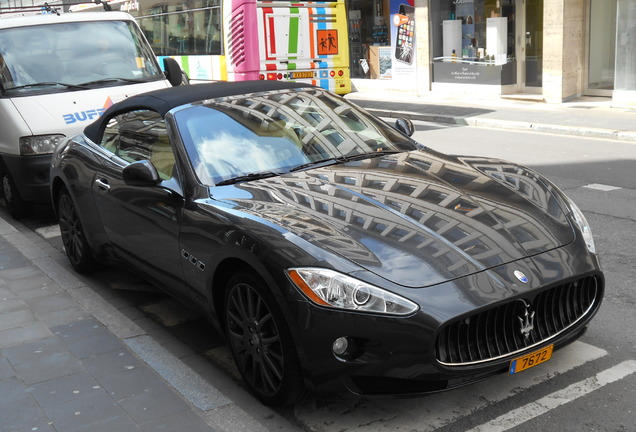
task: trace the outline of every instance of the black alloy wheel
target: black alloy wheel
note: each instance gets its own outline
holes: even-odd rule
[[[96,265],[94,258],[77,212],[75,204],[68,191],[64,187],[59,194],[57,208],[58,222],[60,227],[62,240],[65,252],[69,260],[75,269],[80,273],[87,272],[94,269]]]
[[[292,343],[291,336],[273,298],[262,281],[251,273],[241,272],[230,279],[226,293],[225,308],[225,319],[227,336],[234,359],[244,380],[256,397],[266,404],[275,406],[288,405],[297,399],[302,389],[302,382],[298,358]]]

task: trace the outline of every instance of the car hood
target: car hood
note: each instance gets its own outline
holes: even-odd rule
[[[257,181],[241,183],[227,187],[212,189],[213,196],[277,225],[315,245],[339,255],[391,282],[408,287],[424,287],[461,277],[553,249],[573,241],[574,233],[563,210],[565,206],[558,193],[536,173],[520,166],[499,160],[448,156],[427,150],[380,157],[315,169]]]

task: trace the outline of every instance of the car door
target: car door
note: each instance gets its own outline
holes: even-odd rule
[[[180,225],[184,201],[179,173],[175,160],[175,153],[170,141],[165,121],[158,113],[148,110],[134,110],[110,118],[99,145],[114,155],[95,174],[92,186],[93,199],[111,245],[118,256],[135,268],[171,290],[182,289],[183,276],[179,240]],[[130,164],[142,160],[150,160],[162,180],[157,185],[139,186],[126,184],[122,176],[123,169]]]

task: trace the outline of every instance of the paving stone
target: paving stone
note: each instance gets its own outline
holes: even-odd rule
[[[20,268],[30,264],[30,261],[28,260],[12,245],[10,243],[3,240],[4,241],[0,241],[0,271],[8,269]]]
[[[11,283],[13,281],[22,281],[31,277],[37,276],[42,277],[43,274],[39,268],[31,263],[30,261],[26,261],[27,264],[21,267],[2,270],[0,272],[0,278],[4,279],[7,283]]]
[[[36,286],[20,286],[20,288],[16,290],[16,294],[20,299],[26,300],[49,296],[61,293],[63,291],[57,284],[53,283],[49,282],[40,284],[33,284]],[[17,284],[17,282],[13,282],[12,284]]]
[[[0,302],[5,301],[9,299],[14,299],[17,297],[15,293],[6,286],[2,280],[0,280]]]
[[[13,328],[20,327],[36,321],[36,318],[33,314],[29,309],[23,309],[15,311],[0,313],[0,330],[8,329]]]
[[[33,311],[37,314],[47,313],[49,312],[67,309],[77,306],[77,302],[72,297],[62,291],[61,293],[53,293],[47,296],[34,298],[26,300],[26,302]]]
[[[52,291],[62,291],[59,285],[54,282],[50,277],[43,273],[39,270],[32,273],[30,271],[22,277],[12,280],[11,285],[19,287],[15,291],[20,297],[22,293],[34,290],[48,289]]]
[[[79,359],[83,359],[92,356],[115,350],[120,349],[124,346],[121,341],[105,329],[100,334],[70,341],[65,341],[70,351]]]
[[[43,407],[43,410],[53,423],[56,430],[67,432],[73,432],[77,430],[93,430],[98,425],[114,421],[118,419],[127,419],[126,413],[115,402],[110,396],[104,393],[100,393],[86,397]]]
[[[194,432],[211,430],[205,422],[167,382],[125,344],[127,339],[110,326],[106,328],[97,318],[101,316],[79,299],[87,299],[80,290],[88,290],[95,297],[100,288],[89,287],[86,280],[72,272],[66,258],[28,229],[23,227],[0,234],[0,432],[28,431],[49,432],[89,432],[182,431]],[[132,319],[146,320],[146,326],[161,329],[160,325],[147,319],[143,313],[133,306],[157,295],[147,289],[135,290],[136,284],[127,282],[125,289],[134,289],[135,293],[130,294],[112,289],[103,289],[104,293],[112,298],[112,304],[127,308]],[[188,351],[181,342],[169,338],[164,341],[176,351]],[[0,217],[0,231],[12,227]],[[28,257],[39,257],[36,266]]]
[[[16,376],[16,372],[15,371],[7,359],[2,355],[0,355],[0,380],[3,380],[12,377]],[[2,350],[0,350],[0,353],[2,353]]]
[[[160,431],[164,432],[169,431],[206,432],[210,432],[212,430],[210,426],[204,422],[201,418],[191,411],[185,411],[183,412],[164,417],[159,417],[140,425],[141,429],[145,432],[153,432]]]
[[[101,393],[106,394],[106,390],[87,372],[84,371],[39,383],[32,386],[32,395],[42,407],[45,407],[83,398]]]
[[[146,366],[139,361],[136,356],[129,352],[127,348],[115,350],[83,359],[82,363],[86,368],[94,377],[99,378],[109,375],[114,375],[131,370],[142,368]]]
[[[137,432],[142,430],[130,419],[122,416],[108,419],[89,425],[84,425],[74,429],[69,432]],[[177,431],[190,432],[186,429],[182,429],[178,428],[173,431]]]
[[[90,314],[86,310],[79,306],[76,306],[71,308],[44,313],[39,315],[39,318],[46,326],[53,327],[71,322],[76,322],[90,318]]]
[[[156,418],[163,417],[178,413],[189,409],[188,405],[166,386],[160,388],[150,389],[141,394],[119,401],[119,405],[123,408],[132,419],[138,423],[148,422]]]
[[[40,357],[57,353],[67,353],[68,350],[64,344],[52,335],[48,338],[43,340],[32,342],[9,348],[3,349],[3,354],[13,366],[33,360],[36,357]]]
[[[0,314],[3,314],[20,310],[27,310],[28,306],[25,302],[17,298],[8,298],[8,299],[0,301]]]
[[[147,391],[159,389],[166,386],[165,382],[158,377],[154,372],[147,368],[137,368],[115,374],[102,376],[97,379],[117,402],[135,395],[142,394]]]
[[[51,331],[64,341],[65,343],[69,343],[71,341],[101,334],[105,332],[105,327],[94,318],[90,318],[84,320],[57,326],[51,328]]]
[[[37,383],[83,371],[84,369],[78,360],[55,338],[50,338],[46,340],[32,342],[4,350],[4,354],[15,370],[18,377],[22,379],[26,385],[31,385]]]
[[[11,378],[0,380],[0,403],[7,403],[15,401],[27,399],[29,396],[30,391],[28,387],[16,377],[11,377]]]
[[[6,403],[0,402],[0,415],[2,432],[14,432],[35,431],[42,432],[55,431],[49,424],[49,421],[44,412],[38,405],[32,397],[26,397],[28,398],[8,402]]]
[[[52,334],[48,328],[43,324],[39,322],[34,323],[19,327],[2,330],[0,330],[0,348],[5,348],[10,347],[27,342],[35,341],[47,338],[52,336]]]

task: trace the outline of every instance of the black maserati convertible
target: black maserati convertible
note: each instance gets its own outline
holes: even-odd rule
[[[112,106],[80,135],[64,140],[53,156],[51,191],[67,256],[78,271],[88,271],[99,263],[126,264],[175,297],[203,312],[224,335],[245,383],[261,401],[272,405],[292,403],[305,388],[316,391],[346,389],[357,394],[416,394],[454,388],[501,372],[513,375],[550,360],[556,350],[580,337],[601,305],[605,281],[588,224],[578,207],[547,179],[528,168],[497,159],[445,155],[411,140],[412,124],[404,119],[392,126],[338,96],[305,84],[242,82],[176,87],[135,96]]]

